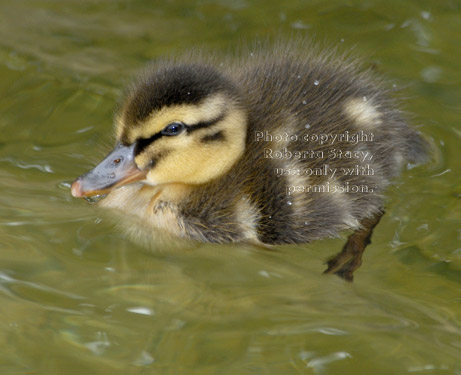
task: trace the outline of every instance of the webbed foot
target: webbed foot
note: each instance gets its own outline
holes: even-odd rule
[[[327,274],[335,274],[347,281],[353,281],[353,272],[362,264],[362,256],[365,249],[371,242],[371,237],[373,230],[379,222],[381,218],[384,214],[384,210],[372,217],[363,219],[360,223],[360,228],[350,235],[341,252],[329,260],[327,262],[328,268],[323,272]]]

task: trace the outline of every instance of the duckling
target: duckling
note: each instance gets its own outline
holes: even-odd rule
[[[254,50],[245,57],[223,59],[199,56],[160,61],[152,64],[139,76],[127,91],[115,117],[116,144],[114,150],[94,169],[76,179],[71,188],[73,197],[105,196],[98,205],[117,209],[125,216],[138,218],[154,240],[157,232],[204,242],[247,242],[263,246],[303,243],[334,236],[345,230],[353,230],[341,252],[328,262],[326,273],[333,273],[351,281],[373,231],[383,214],[384,191],[406,163],[425,161],[427,153],[426,142],[417,131],[409,126],[381,81],[374,79],[369,71],[361,69],[359,63],[331,52],[318,52],[308,42],[281,43],[272,49],[264,47]]]

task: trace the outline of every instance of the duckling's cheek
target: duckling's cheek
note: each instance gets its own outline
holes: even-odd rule
[[[154,186],[161,184],[162,182],[158,177],[156,171],[154,170],[150,170],[147,174],[144,182],[149,185]]]
[[[170,162],[170,160],[163,160],[162,162],[158,162],[155,166],[149,169],[144,182],[150,185],[154,186],[168,183],[181,182],[181,173],[178,174],[178,170],[173,163]]]

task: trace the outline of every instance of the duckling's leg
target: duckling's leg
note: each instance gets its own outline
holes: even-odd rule
[[[348,239],[341,252],[327,262],[328,266],[327,270],[323,273],[333,273],[348,281],[353,281],[353,273],[361,264],[362,255],[367,245],[371,243],[371,237],[373,230],[384,214],[384,209],[382,211],[369,218],[364,219],[360,222],[361,228],[357,230],[348,237]]]

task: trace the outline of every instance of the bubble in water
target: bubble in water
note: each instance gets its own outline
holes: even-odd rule
[[[308,122],[305,126],[306,129],[309,129],[311,126]]]
[[[299,75],[296,77],[299,79],[302,77]]]
[[[292,201],[287,201],[287,205],[291,206],[292,205]]]
[[[421,17],[426,20],[430,20],[431,18],[431,13],[428,11],[421,11]]]
[[[109,341],[107,333],[105,332],[100,331],[97,335],[97,340],[95,341],[84,343],[84,346],[96,355],[102,355],[103,353],[106,349],[107,348],[111,346],[111,342]]]
[[[155,360],[148,352],[144,351],[142,351],[140,355],[133,363],[134,365],[139,366],[147,366],[153,363]]]
[[[268,272],[264,270],[261,270],[257,273],[260,275],[267,278],[270,278],[270,276]]]
[[[127,308],[127,311],[138,314],[145,315],[155,315],[155,311],[154,311],[148,307],[139,306],[135,307]]]
[[[71,187],[71,183],[67,182],[61,182],[58,184],[58,188],[59,188],[63,190],[69,190]]]
[[[315,80],[314,83],[314,85],[318,86],[319,85],[319,81],[317,80]]]
[[[90,197],[84,197],[84,199],[88,202],[92,204],[96,204],[97,203],[101,200],[106,197],[107,194],[103,194],[99,195],[95,195]]]
[[[301,102],[305,105],[308,103],[306,102],[308,101],[304,100]]]
[[[365,103],[368,99],[366,96],[363,96],[363,100]]]

